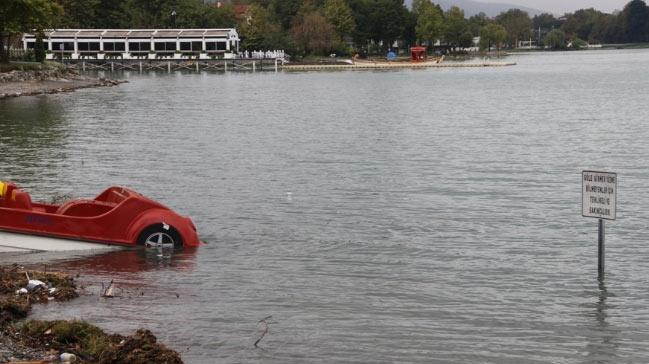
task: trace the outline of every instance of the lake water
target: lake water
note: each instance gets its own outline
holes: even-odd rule
[[[618,50],[514,55],[508,58],[519,65],[505,68],[293,73],[182,73],[120,74],[131,82],[112,88],[85,89],[74,93],[0,100],[0,179],[16,181],[43,201],[63,194],[89,198],[111,184],[127,185],[193,218],[206,245],[194,253],[177,254],[169,260],[130,251],[64,259],[55,266],[79,273],[87,294],[69,303],[37,307],[34,318],[85,318],[108,330],[125,333],[144,326],[182,354],[187,363],[420,362],[542,363],[649,362],[649,193],[649,142],[649,50]],[[618,172],[618,220],[607,224],[607,275],[604,285],[597,281],[597,220],[581,217],[581,171],[586,169]],[[99,299],[99,284],[113,279],[121,289],[122,298]],[[253,344],[261,335],[257,322],[271,314],[270,330],[256,349]]]

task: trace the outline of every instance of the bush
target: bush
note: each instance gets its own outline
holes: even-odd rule
[[[19,58],[20,61],[27,62],[35,62],[36,60],[36,52],[33,50],[27,50],[23,53],[22,57]]]
[[[588,43],[585,41],[575,36],[571,39],[571,40],[568,46],[570,48],[577,50],[584,48],[588,46]]]
[[[544,43],[546,47],[553,49],[565,49],[565,33],[558,29],[554,29],[546,35],[544,39]]]

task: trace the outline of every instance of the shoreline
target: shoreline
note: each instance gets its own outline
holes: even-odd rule
[[[16,70],[8,72],[0,73],[0,100],[10,98],[24,96],[32,96],[46,94],[53,94],[67,92],[71,92],[80,89],[98,87],[112,87],[129,81],[123,80],[118,80],[103,78],[95,78],[79,74],[77,71],[65,69],[39,70],[32,70],[24,71]]]
[[[124,363],[144,364],[154,361],[165,363],[183,363],[179,353],[158,342],[156,338],[149,330],[140,329],[128,336],[107,333],[88,322],[76,320],[58,320],[52,321],[32,320],[28,318],[33,304],[37,303],[46,304],[50,301],[68,301],[80,296],[74,279],[70,274],[63,272],[53,272],[29,270],[15,264],[9,267],[0,265],[0,362],[33,361],[45,363],[58,362],[71,355],[76,358],[69,362]],[[107,299],[111,297],[106,294]]]

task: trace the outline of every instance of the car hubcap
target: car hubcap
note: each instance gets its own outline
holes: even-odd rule
[[[174,248],[174,241],[172,237],[168,234],[163,232],[157,232],[152,234],[146,239],[145,244],[146,247],[163,248]]]

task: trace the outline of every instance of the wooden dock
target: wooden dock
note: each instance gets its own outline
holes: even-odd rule
[[[140,60],[132,60],[110,59],[106,60],[86,59],[80,59],[78,60],[65,60],[64,63],[68,68],[84,71],[134,71],[138,72],[155,71],[169,72],[178,71],[193,71],[197,72],[204,71],[222,72],[241,71],[246,72],[269,71],[279,71],[282,67],[282,59],[225,59],[203,60],[176,60],[172,59]]]
[[[93,59],[87,60],[80,59],[72,61],[68,60],[64,61],[65,65],[70,68],[82,71],[134,71],[138,72],[157,71],[167,72],[182,71],[190,71],[199,72],[203,71],[222,72],[247,72],[270,71],[277,72],[281,70],[290,71],[311,71],[344,70],[398,69],[449,68],[466,68],[503,67],[516,65],[516,63],[500,62],[427,62],[414,63],[410,62],[371,62],[365,61],[353,63],[317,64],[289,64],[280,59],[229,59],[207,60],[122,60],[118,59],[108,60],[97,60]]]

